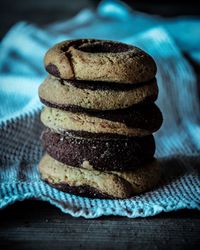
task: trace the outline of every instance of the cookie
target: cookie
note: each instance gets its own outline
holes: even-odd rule
[[[158,183],[160,176],[160,167],[157,161],[155,160],[140,168],[136,170],[132,171],[127,171],[121,172],[115,171],[103,172],[101,171],[78,168],[63,164],[54,159],[46,154],[41,160],[39,164],[39,171],[42,179],[54,187],[62,191],[82,196],[100,198],[109,198],[113,199],[116,198],[123,199],[128,198],[132,196],[146,191],[154,187]]]
[[[39,96],[42,102],[46,105],[56,107],[67,110],[83,111],[94,110],[98,111],[103,110],[108,110],[121,109],[125,108],[141,103],[153,102],[157,99],[158,93],[158,88],[157,83],[155,78],[148,82],[141,84],[128,85],[122,84],[115,84],[110,85],[107,83],[96,83],[94,84],[90,81],[71,81],[67,80],[65,81],[54,77],[48,76],[40,86],[39,89]]]
[[[53,108],[45,107],[41,113],[41,120],[44,125],[49,128],[59,133],[70,131],[83,131],[91,133],[113,134],[117,135],[134,136],[143,136],[151,134],[159,128],[162,122],[162,116],[158,108],[154,105],[149,107],[149,111],[144,108],[133,109],[123,112],[113,112],[105,114],[101,113],[92,113],[88,114],[84,113],[76,113]]]
[[[117,82],[127,84],[132,84],[140,82],[144,82],[153,79],[156,73],[156,65],[152,57],[142,50],[134,46],[112,41],[89,39],[81,39],[77,40],[69,40],[57,44],[48,50],[45,56],[44,62],[46,70],[51,74],[57,77],[64,79],[98,81]]]
[[[98,138],[92,138],[84,135],[83,134],[81,138],[79,133],[71,135],[62,135],[53,132],[48,129],[42,133],[41,138],[45,149],[48,154],[62,163],[77,167],[84,168],[101,170],[122,170],[133,169],[139,167],[145,163],[152,160],[153,156],[155,152],[155,143],[154,139],[152,135],[144,137],[126,138],[117,138],[117,139],[107,136],[107,138],[102,138],[100,134]]]

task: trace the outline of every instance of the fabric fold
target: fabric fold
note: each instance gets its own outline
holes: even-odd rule
[[[86,9],[70,20],[49,25],[44,28],[40,28],[24,22],[16,24],[3,39],[0,45],[0,98],[1,102],[0,115],[0,208],[4,208],[15,201],[35,198],[41,200],[46,201],[59,208],[64,212],[76,217],[81,216],[88,218],[96,218],[103,215],[115,215],[126,216],[131,218],[152,216],[162,212],[167,212],[185,208],[192,209],[200,209],[200,189],[199,170],[200,158],[199,154],[200,142],[199,122],[200,112],[198,103],[199,101],[196,78],[192,68],[181,52],[186,50],[198,63],[199,57],[199,31],[198,27],[200,20],[196,19],[182,18],[169,20],[133,11],[119,1],[102,1],[96,10]],[[43,126],[39,120],[39,114],[42,108],[37,95],[37,88],[46,74],[43,69],[43,56],[47,49],[54,44],[62,40],[80,38],[85,36],[90,37],[117,40],[135,45],[147,51],[155,59],[158,66],[157,79],[160,91],[157,103],[161,109],[164,116],[164,123],[161,130],[155,136],[157,147],[156,155],[162,167],[162,181],[157,188],[147,193],[123,200],[106,200],[83,198],[65,193],[52,188],[39,180],[37,165],[43,154],[43,150],[40,140],[40,136]],[[184,33],[187,27],[191,27],[190,31],[193,39],[187,40]]]

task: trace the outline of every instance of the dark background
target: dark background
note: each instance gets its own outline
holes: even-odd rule
[[[200,249],[200,215],[198,211],[192,210],[185,210],[168,213],[163,213],[157,216],[143,219],[132,219],[117,217],[102,217],[95,220],[86,220],[82,218],[74,218],[68,215],[64,214],[58,209],[45,202],[35,201],[26,201],[24,202],[19,202],[1,211],[0,212],[0,249],[38,249],[42,248],[49,249],[113,249],[177,249]],[[0,40],[12,25],[19,21],[28,21],[36,24],[43,25],[60,20],[65,20],[77,13],[83,8],[88,7],[95,8],[99,1],[91,0],[5,0],[1,0],[0,5],[0,15],[1,19],[0,32]],[[134,1],[124,1],[131,5],[135,9],[149,13],[170,17],[182,15],[195,15],[200,17],[200,3],[194,3],[194,1],[189,1],[180,3],[167,1],[146,1],[132,0]],[[200,70],[198,65],[194,65],[197,73],[200,75]]]
[[[18,21],[25,20],[37,24],[44,25],[50,22],[61,20],[65,20],[70,17],[79,12],[83,8],[90,7],[95,8],[100,1],[98,0],[0,0],[0,15],[1,19],[0,32],[0,38],[4,35],[10,27]],[[200,16],[200,2],[196,1],[167,1],[163,0],[159,1],[151,0],[127,0],[123,2],[127,3],[135,9],[149,13],[154,14],[165,16],[190,15],[196,15]]]

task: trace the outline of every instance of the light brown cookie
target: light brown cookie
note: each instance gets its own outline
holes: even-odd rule
[[[91,109],[94,110],[110,110],[126,108],[136,104],[148,102],[153,102],[157,99],[158,93],[158,88],[157,84],[156,79],[154,79],[148,83],[144,84],[133,85],[129,86],[125,85],[125,88],[119,87],[116,89],[112,89],[112,87],[102,88],[99,83],[98,86],[99,87],[91,89],[91,84],[74,82],[67,81],[63,81],[57,78],[50,76],[48,76],[43,83],[39,86],[39,96],[42,102],[57,107],[70,110],[81,110],[86,111]]]
[[[144,82],[153,79],[156,73],[156,65],[152,57],[140,49],[134,46],[112,41],[89,39],[81,39],[77,40],[72,40],[64,41],[54,46],[48,50],[45,56],[44,62],[46,70],[51,74],[62,79],[72,79],[81,80],[100,81],[117,82],[127,84],[132,84],[140,82]]]
[[[144,166],[139,169],[133,171],[119,172],[115,171],[109,172],[102,172],[95,170],[91,170],[78,168],[65,165],[59,162],[46,154],[41,160],[39,164],[39,171],[42,179],[54,187],[66,192],[83,196],[101,198],[118,198],[123,199],[128,198],[136,194],[144,192],[152,188],[157,184],[160,177],[160,167],[157,161],[155,160],[147,165]]]
[[[130,136],[142,136],[149,135],[156,131],[161,126],[162,122],[162,116],[159,109],[154,108],[149,109],[146,113],[141,111],[141,113],[134,112],[134,110],[127,112],[127,111],[122,114],[115,115],[110,114],[110,117],[105,115],[96,114],[76,113],[62,110],[54,108],[45,107],[41,113],[41,120],[44,125],[49,128],[58,133],[64,133],[68,131],[80,131],[92,133],[97,133]],[[149,113],[154,109],[154,113]]]

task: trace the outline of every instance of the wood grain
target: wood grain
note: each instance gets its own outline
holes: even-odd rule
[[[34,201],[27,201],[23,202],[19,202],[11,206],[4,210],[0,211],[0,247],[9,247],[12,243],[12,249],[34,249],[39,246],[48,249],[101,249],[179,249],[189,249],[189,247],[195,248],[200,247],[200,242],[199,238],[200,232],[200,213],[197,211],[187,210],[159,215],[154,217],[133,219],[118,217],[103,217],[96,219],[87,220],[83,218],[74,218],[69,215],[64,214],[58,209],[44,202]]]

